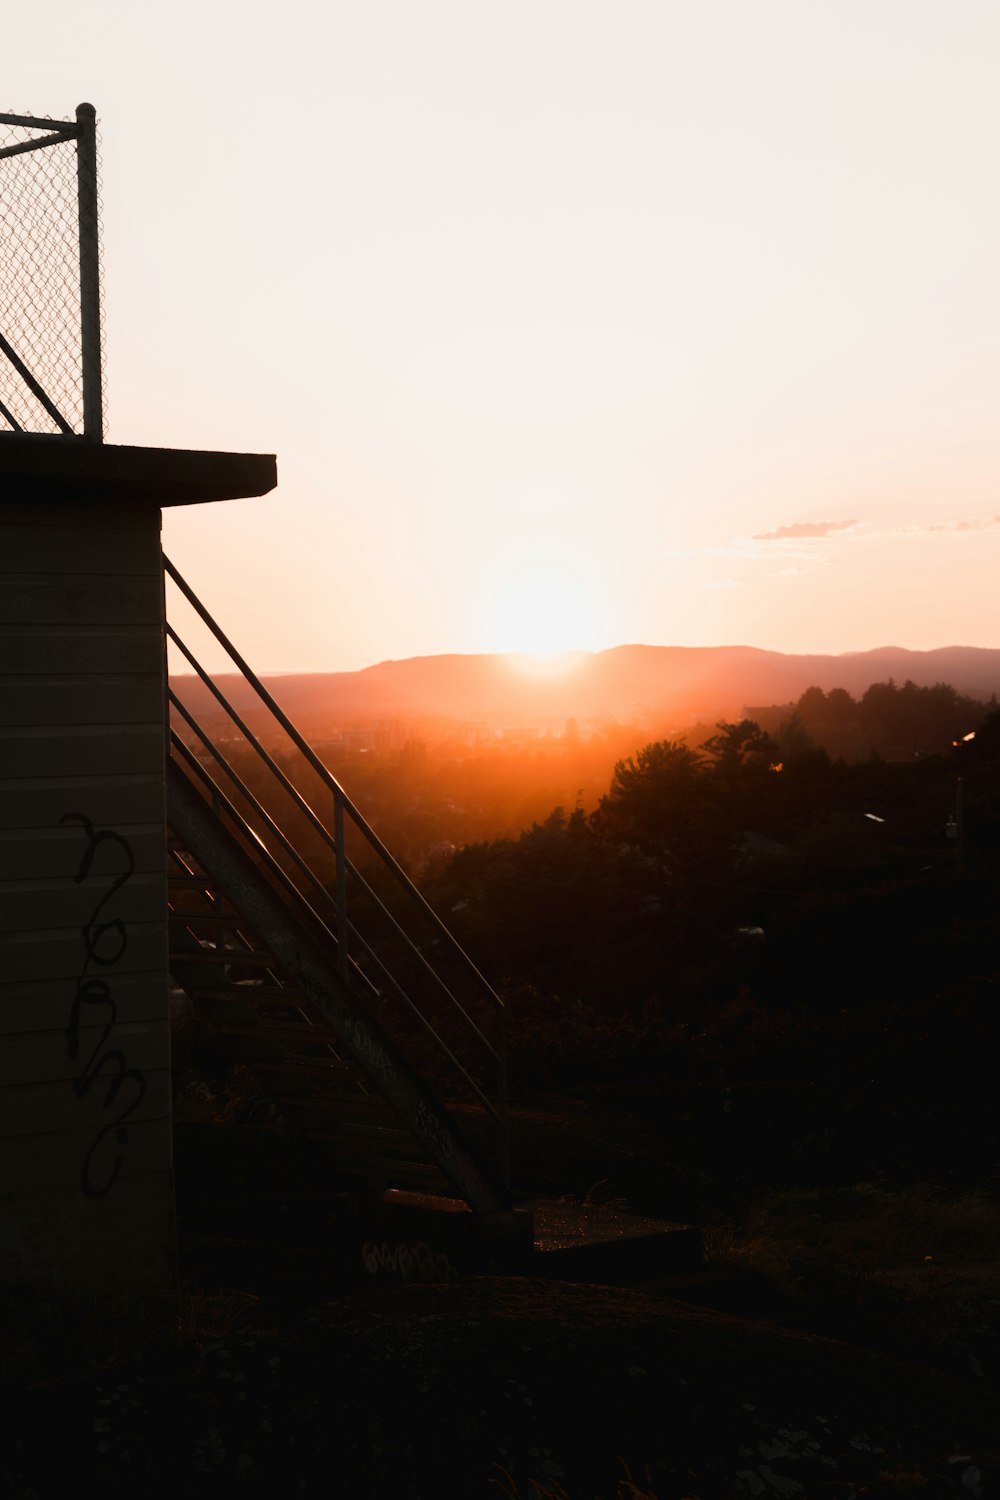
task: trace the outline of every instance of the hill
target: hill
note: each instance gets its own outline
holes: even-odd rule
[[[948,681],[959,693],[987,700],[1000,686],[1000,649],[949,647],[921,652],[894,647],[835,655],[794,655],[739,646],[693,648],[629,645],[594,653],[575,653],[563,659],[562,670],[542,672],[527,657],[454,654],[386,661],[357,672],[289,674],[267,678],[267,686],[287,713],[308,732],[322,734],[346,725],[390,717],[477,722],[492,730],[518,728],[562,731],[567,719],[620,721],[659,732],[699,719],[738,716],[747,704],[788,703],[810,686],[841,687],[858,696],[873,682],[911,680],[922,687]],[[174,678],[176,689],[196,713],[204,713],[211,703],[207,689],[191,675]],[[252,693],[235,675],[219,675],[219,685],[241,713],[252,707]]]

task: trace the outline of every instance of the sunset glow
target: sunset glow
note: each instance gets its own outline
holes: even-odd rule
[[[449,652],[594,650],[625,642],[694,645],[737,643],[794,652],[1000,644],[995,582],[1000,566],[1000,303],[995,294],[1000,198],[986,190],[1000,121],[1000,7],[884,0],[872,7],[632,0],[627,5],[378,0],[364,7],[176,2],[172,9],[56,0],[44,11],[15,7],[3,42],[9,107],[68,114],[84,96],[96,103],[101,134],[110,442],[278,453],[279,490],[262,500],[173,510],[164,517],[165,547],[261,671],[359,668],[382,659]]]
[[[522,576],[513,575],[484,601],[484,640],[488,649],[511,653],[529,653],[534,657],[549,662],[565,653],[583,649],[595,649],[600,645],[599,632],[602,612],[586,595],[578,582],[554,572],[529,572]]]
[[[513,672],[530,677],[543,678],[564,678],[571,675],[585,658],[585,654],[577,651],[565,650],[549,652],[529,652],[506,654],[505,661]]]

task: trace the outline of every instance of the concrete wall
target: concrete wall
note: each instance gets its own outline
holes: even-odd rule
[[[10,499],[0,489],[0,1277],[119,1293],[169,1290],[175,1278],[169,1070],[164,777],[164,658],[159,510],[151,503]]]

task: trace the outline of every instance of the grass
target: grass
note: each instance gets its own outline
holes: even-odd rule
[[[0,1288],[0,1383],[23,1387],[44,1386],[126,1364],[139,1349],[166,1346],[177,1341],[179,1334],[178,1303],[172,1298],[100,1298],[77,1293],[57,1292],[20,1285]]]
[[[223,1290],[210,1292],[184,1287],[176,1297],[134,1298],[95,1297],[80,1293],[60,1292],[20,1285],[0,1288],[0,1384],[22,1388],[43,1387],[127,1366],[144,1352],[215,1342],[245,1330],[256,1318],[259,1298],[244,1292]]]
[[[504,1500],[575,1500],[559,1481],[545,1482],[535,1479],[529,1481],[530,1489],[527,1495],[507,1470],[497,1465],[498,1474],[491,1482],[496,1485]],[[658,1500],[648,1470],[643,1482],[636,1481],[627,1464],[621,1459],[624,1475],[617,1483],[613,1500]],[[693,1496],[684,1496],[682,1500],[698,1500]]]
[[[728,1222],[706,1231],[713,1258],[772,1270],[800,1259],[835,1260],[840,1267],[863,1275],[893,1269],[903,1271],[932,1263],[940,1265],[996,1264],[1000,1258],[1000,1204],[992,1194],[982,1190],[950,1196],[929,1184],[893,1189],[864,1183],[845,1188],[780,1190],[764,1196],[750,1206],[739,1228]]]
[[[862,1342],[966,1376],[1000,1381],[1000,1204],[991,1188],[949,1195],[929,1184],[893,1189],[864,1182],[848,1188],[778,1191],[761,1196],[747,1208],[739,1225],[723,1220],[704,1228],[706,1259],[715,1266],[754,1272],[768,1281],[783,1305],[783,1322]]]

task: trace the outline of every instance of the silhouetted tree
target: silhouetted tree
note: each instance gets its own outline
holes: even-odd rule
[[[604,837],[640,850],[669,866],[676,866],[713,837],[717,799],[710,792],[704,759],[685,745],[667,740],[646,744],[636,755],[617,762],[609,792],[602,798],[593,817],[596,830]]]
[[[776,743],[753,720],[745,719],[736,724],[721,720],[717,725],[717,732],[699,747],[712,757],[714,774],[722,781],[734,787],[745,774],[769,770],[778,752]]]

